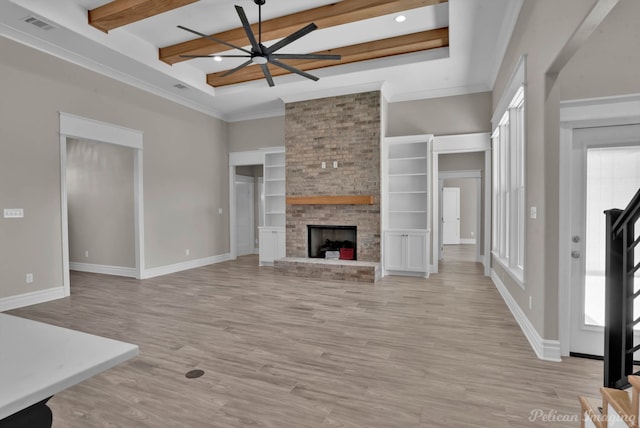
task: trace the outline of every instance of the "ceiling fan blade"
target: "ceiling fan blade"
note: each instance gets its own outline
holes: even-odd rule
[[[285,46],[291,43],[318,28],[314,23],[312,23],[291,34],[278,42],[267,48],[269,54],[273,53]]]
[[[229,47],[243,51],[250,55],[252,54],[251,52],[241,47],[239,47],[227,42],[213,37],[209,35],[204,34],[192,29],[190,29],[181,25],[178,25],[177,28],[184,30],[215,42]]]
[[[252,31],[249,23],[245,13],[242,7],[236,5],[235,7],[243,27],[251,45],[254,51],[261,54],[262,51]]]
[[[316,54],[271,54],[270,57],[276,59],[300,59],[304,60],[308,59],[317,60],[341,60],[341,55]]]
[[[270,72],[267,64],[260,64],[261,67],[267,81],[270,87],[276,86],[275,85],[272,76]]]
[[[273,58],[270,58],[269,61],[271,63],[286,70],[304,77],[314,81],[318,81],[320,79],[319,78],[315,76],[298,69],[287,64],[281,62]]]
[[[249,59],[249,60],[236,67],[235,68],[228,71],[221,75],[221,77],[225,77],[249,65],[253,63],[252,59]]]
[[[179,55],[179,57],[184,58],[212,58],[216,57],[225,58],[246,58],[251,57],[248,55]]]

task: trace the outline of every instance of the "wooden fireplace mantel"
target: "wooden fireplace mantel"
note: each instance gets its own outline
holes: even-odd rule
[[[289,205],[372,205],[374,202],[374,196],[370,195],[355,195],[353,196],[290,196],[286,198],[286,204]]]

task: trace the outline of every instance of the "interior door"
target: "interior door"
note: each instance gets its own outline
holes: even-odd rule
[[[239,256],[250,254],[254,252],[254,204],[254,181],[253,177],[236,176],[235,189],[236,187],[236,232],[237,254]]]
[[[443,245],[460,244],[460,188],[456,187],[443,187],[443,228]]]
[[[604,348],[605,286],[605,210],[615,208],[624,209],[640,186],[640,125],[628,125],[580,129],[574,130],[574,141],[571,166],[572,173],[571,192],[572,277],[571,292],[571,330],[570,351],[574,354],[602,356]]]

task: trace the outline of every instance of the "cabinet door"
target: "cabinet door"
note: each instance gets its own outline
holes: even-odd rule
[[[427,272],[427,244],[426,235],[421,233],[410,233],[405,235],[406,253],[406,271]]]
[[[274,258],[275,260],[286,257],[286,241],[285,236],[286,236],[284,231],[274,231],[274,253],[275,251]]]
[[[259,253],[259,258],[260,262],[273,262],[275,258],[275,250],[276,246],[275,239],[276,234],[270,229],[266,229],[264,230],[260,230]]]
[[[399,233],[391,232],[385,234],[385,244],[384,249],[385,261],[385,270],[394,270],[399,271],[404,270],[404,233]]]

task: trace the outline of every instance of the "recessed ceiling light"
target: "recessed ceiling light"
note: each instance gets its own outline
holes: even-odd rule
[[[220,56],[214,56],[213,58],[215,61],[220,62],[222,61],[222,57]]]
[[[395,17],[395,21],[399,23],[404,22],[406,20],[406,16],[402,15],[399,15]]]

